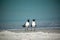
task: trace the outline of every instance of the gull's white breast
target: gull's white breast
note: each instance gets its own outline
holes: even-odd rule
[[[35,27],[36,24],[33,20],[32,23],[32,27]]]
[[[29,27],[29,22],[26,22],[25,26],[28,27]]]

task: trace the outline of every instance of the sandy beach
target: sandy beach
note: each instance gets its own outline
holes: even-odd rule
[[[60,40],[60,30],[51,30],[45,29],[43,30],[42,28],[41,30],[37,31],[39,30],[34,31],[30,31],[18,30],[4,30],[0,32],[0,40]]]

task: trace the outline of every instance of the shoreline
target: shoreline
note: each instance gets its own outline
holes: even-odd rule
[[[37,29],[34,31],[30,29],[26,31],[24,30],[26,29],[9,29],[7,30],[0,30],[0,32],[5,31],[9,31],[18,33],[21,32],[44,32],[47,33],[45,32],[50,33],[60,33],[60,29]]]

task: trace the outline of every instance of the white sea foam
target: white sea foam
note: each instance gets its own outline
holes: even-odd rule
[[[0,34],[0,40],[60,40],[60,33],[50,33],[38,32],[19,32],[19,33],[8,31],[1,31]]]

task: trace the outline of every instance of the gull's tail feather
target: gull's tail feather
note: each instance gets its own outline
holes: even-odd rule
[[[24,27],[25,27],[25,23],[24,25],[21,26]]]

